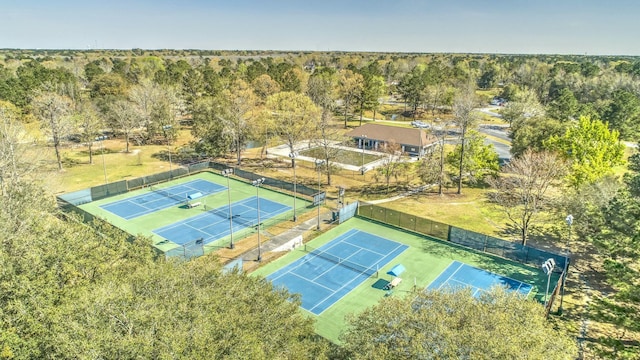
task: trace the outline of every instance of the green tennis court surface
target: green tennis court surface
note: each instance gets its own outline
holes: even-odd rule
[[[261,222],[266,232],[269,227],[285,221],[290,221],[293,215],[293,196],[262,186],[258,190],[251,184],[232,177],[227,178],[216,172],[205,171],[183,177],[155,186],[153,191],[148,187],[77,205],[80,209],[94,216],[102,219],[130,234],[147,236],[152,239],[153,245],[168,256],[183,256],[186,252],[180,251],[183,246],[201,246],[200,250],[193,252],[201,255],[227,245],[231,240],[230,224],[233,229],[233,241],[240,241],[245,237],[255,233],[257,221],[257,197],[259,193]],[[312,210],[310,201],[298,195],[296,209],[298,214]],[[185,199],[200,192],[195,201],[199,206],[186,206]],[[233,219],[229,220],[228,213],[229,204],[232,208]]]
[[[351,230],[334,239],[329,243],[311,251],[309,255],[304,256],[287,266],[267,276],[275,286],[285,287],[289,292],[301,294],[303,308],[318,315],[330,307],[368,278],[377,272],[378,268],[383,267],[409,247],[407,246],[360,230]]]
[[[478,296],[484,291],[490,290],[493,286],[501,286],[510,291],[519,293],[525,297],[529,295],[534,286],[505,276],[503,276],[462,263],[458,261],[454,261],[426,288],[432,290],[452,290],[454,291],[465,288],[470,288],[474,297]]]
[[[187,196],[197,193],[205,195],[215,193],[226,189],[226,187],[204,180],[198,179],[189,182],[169,187],[159,188],[153,188],[150,192],[101,205],[102,208],[116,215],[128,220],[160,210],[183,203],[187,200]]]
[[[292,292],[302,294],[302,309],[316,320],[316,331],[319,335],[339,343],[339,335],[344,329],[346,316],[363,310],[374,305],[386,296],[413,296],[426,288],[432,283],[455,261],[469,266],[467,274],[484,283],[477,288],[491,287],[486,281],[494,277],[505,280],[511,279],[512,288],[519,287],[524,291],[530,285],[529,297],[542,302],[548,277],[539,269],[483,253],[425,236],[361,218],[353,218],[321,235],[309,243],[314,248],[325,250],[323,246],[354,231],[367,233],[408,247],[389,262],[379,267],[378,276],[367,276],[352,289],[316,315],[305,298],[305,293],[308,286],[300,286],[301,282],[293,282]],[[311,255],[301,247],[251,273],[265,277],[274,278],[272,274],[289,273],[289,277],[297,276],[297,271],[291,271],[296,265],[303,266],[304,258]],[[325,267],[343,267],[330,260],[323,264],[319,258],[310,263],[318,269],[302,269],[302,275],[307,278],[303,283],[308,282],[311,277],[319,277]],[[391,282],[395,277],[385,274],[397,264],[402,264],[406,270],[401,274],[402,282],[391,291],[385,290],[385,286]],[[364,243],[360,247],[378,252],[374,246]],[[352,259],[341,252],[331,254],[337,257]],[[326,287],[335,292],[339,284]],[[551,281],[557,281],[560,274],[553,274]],[[356,262],[365,267],[372,262]],[[339,270],[338,275],[347,274],[348,270]],[[311,299],[316,301],[321,295],[312,295]],[[494,275],[482,275],[482,270]],[[472,279],[457,278],[472,283]],[[343,275],[342,280],[350,281]],[[344,246],[337,250],[345,250]],[[278,281],[273,282],[278,287]]]
[[[227,205],[216,209],[211,210],[164,227],[153,230],[154,233],[172,242],[180,245],[188,243],[197,239],[201,239],[204,245],[227,236],[231,233],[231,226],[233,226],[233,231],[236,232],[248,227],[258,226],[258,199],[254,197],[231,204],[233,217],[230,219]],[[265,221],[290,210],[290,207],[267,199],[260,199],[260,222]]]

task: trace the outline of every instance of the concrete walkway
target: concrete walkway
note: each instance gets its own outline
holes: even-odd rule
[[[263,260],[268,257],[267,253],[281,247],[299,236],[305,237],[305,233],[312,231],[316,231],[318,224],[318,217],[314,217],[301,223],[281,234],[271,237],[269,241],[263,243],[261,247],[261,254]],[[329,226],[332,219],[332,215],[331,211],[321,211],[320,216],[320,230],[326,229]],[[258,247],[244,253],[240,257],[244,262],[257,261],[258,257]]]

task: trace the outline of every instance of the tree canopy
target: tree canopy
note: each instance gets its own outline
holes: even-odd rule
[[[587,183],[591,183],[612,171],[612,167],[623,164],[624,146],[619,140],[618,130],[609,130],[607,123],[581,115],[578,121],[573,122],[562,136],[555,135],[550,137],[544,144],[547,149],[558,152],[561,156],[570,161],[571,170],[568,176],[569,183],[575,187]]]
[[[578,348],[568,335],[551,327],[545,318],[543,307],[538,303],[527,300],[499,288],[473,298],[469,290],[454,292],[428,291],[419,293],[414,296],[384,298],[379,304],[348,318],[348,329],[342,339],[349,358],[356,359],[507,359],[516,357],[520,359],[575,359]]]
[[[326,344],[314,335],[312,320],[298,311],[299,301],[263,279],[236,272],[223,272],[218,261],[208,256],[188,262],[169,261],[155,257],[146,238],[133,238],[98,221],[90,227],[59,213],[50,197],[31,183],[12,184],[0,198],[0,225],[5,231],[0,249],[0,263],[3,269],[0,278],[0,357],[18,359],[49,358],[71,359],[86,358],[122,359],[126,358],[231,359],[316,359],[325,357]]]

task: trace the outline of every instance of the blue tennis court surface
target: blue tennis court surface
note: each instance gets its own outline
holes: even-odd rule
[[[317,315],[321,313],[354,289],[373,274],[403,252],[408,246],[365,232],[353,229],[341,235],[335,239],[283,268],[267,276],[275,286],[281,286],[287,288],[290,293],[297,293],[301,295],[303,308]]]
[[[206,244],[224,237],[230,234],[229,206],[225,205],[161,228],[153,230],[154,233],[177,244],[182,245],[193,241],[202,238],[204,243]],[[252,227],[257,225],[257,197],[251,197],[238,202],[233,202],[231,212],[233,216],[231,220],[234,233],[247,227]],[[264,198],[260,198],[259,202],[260,210],[260,221],[262,222],[288,211],[292,208],[290,207]]]
[[[192,181],[166,188],[163,188],[159,191],[151,190],[150,192],[133,197],[113,202],[99,206],[102,208],[116,215],[128,220],[153,212],[179,204],[186,201],[188,195],[199,192],[206,195],[218,192],[226,189],[226,187],[202,179],[198,179]]]
[[[454,260],[426,289],[452,289],[452,290],[469,287],[472,289],[472,293],[474,297],[479,296],[482,291],[486,291],[495,286],[501,286],[506,287],[508,291],[515,291],[527,297],[534,287],[529,284],[480,269]]]

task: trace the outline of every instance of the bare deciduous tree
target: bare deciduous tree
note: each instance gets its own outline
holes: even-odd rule
[[[499,176],[488,181],[494,190],[489,193],[489,198],[503,209],[510,223],[520,230],[522,244],[526,245],[531,225],[535,222],[538,214],[548,206],[549,202],[548,190],[566,174],[567,164],[559,158],[557,154],[549,152],[535,152],[528,150],[521,156],[512,160],[502,170]]]
[[[78,105],[79,109],[74,116],[79,134],[80,141],[87,144],[89,157],[89,164],[93,164],[93,146],[96,139],[102,132],[104,121],[99,113],[90,102],[82,102]]]
[[[478,103],[474,90],[470,85],[461,90],[455,98],[453,106],[454,119],[458,127],[460,146],[461,146],[458,179],[457,178],[458,186],[457,193],[461,194],[464,165],[465,145],[467,138],[467,133],[477,122],[477,114],[473,112],[474,108],[477,107]]]
[[[49,133],[54,147],[59,170],[62,170],[62,160],[60,150],[61,143],[66,136],[68,136],[72,128],[72,123],[69,116],[72,110],[72,102],[70,98],[49,92],[43,92],[36,96],[32,103],[33,108],[36,115],[42,122],[42,127]]]
[[[129,153],[130,139],[133,132],[142,125],[139,115],[136,112],[132,103],[126,100],[118,100],[109,108],[110,116],[116,128],[125,134],[126,148],[125,152]]]
[[[401,161],[402,154],[400,145],[392,140],[382,146],[382,151],[384,152],[385,156],[382,162],[382,165],[376,168],[376,171],[384,177],[386,184],[388,193],[390,186],[390,181],[392,177],[397,178],[401,167]]]
[[[335,102],[334,94],[335,78],[332,73],[321,73],[310,77],[307,88],[307,94],[316,105],[321,108],[321,113],[320,120],[318,124],[318,135],[314,142],[322,149],[323,159],[326,165],[327,184],[331,186],[331,180],[332,168],[331,163],[338,155],[341,150],[334,145],[345,141],[345,137],[336,129],[332,125],[332,112]]]
[[[311,100],[308,96],[293,92],[282,92],[271,96],[267,100],[266,105],[270,112],[274,120],[273,124],[275,133],[285,142],[291,154],[296,151],[295,145],[302,140],[309,139],[316,131],[320,113],[319,109]],[[295,159],[292,159],[292,165],[295,165]]]

